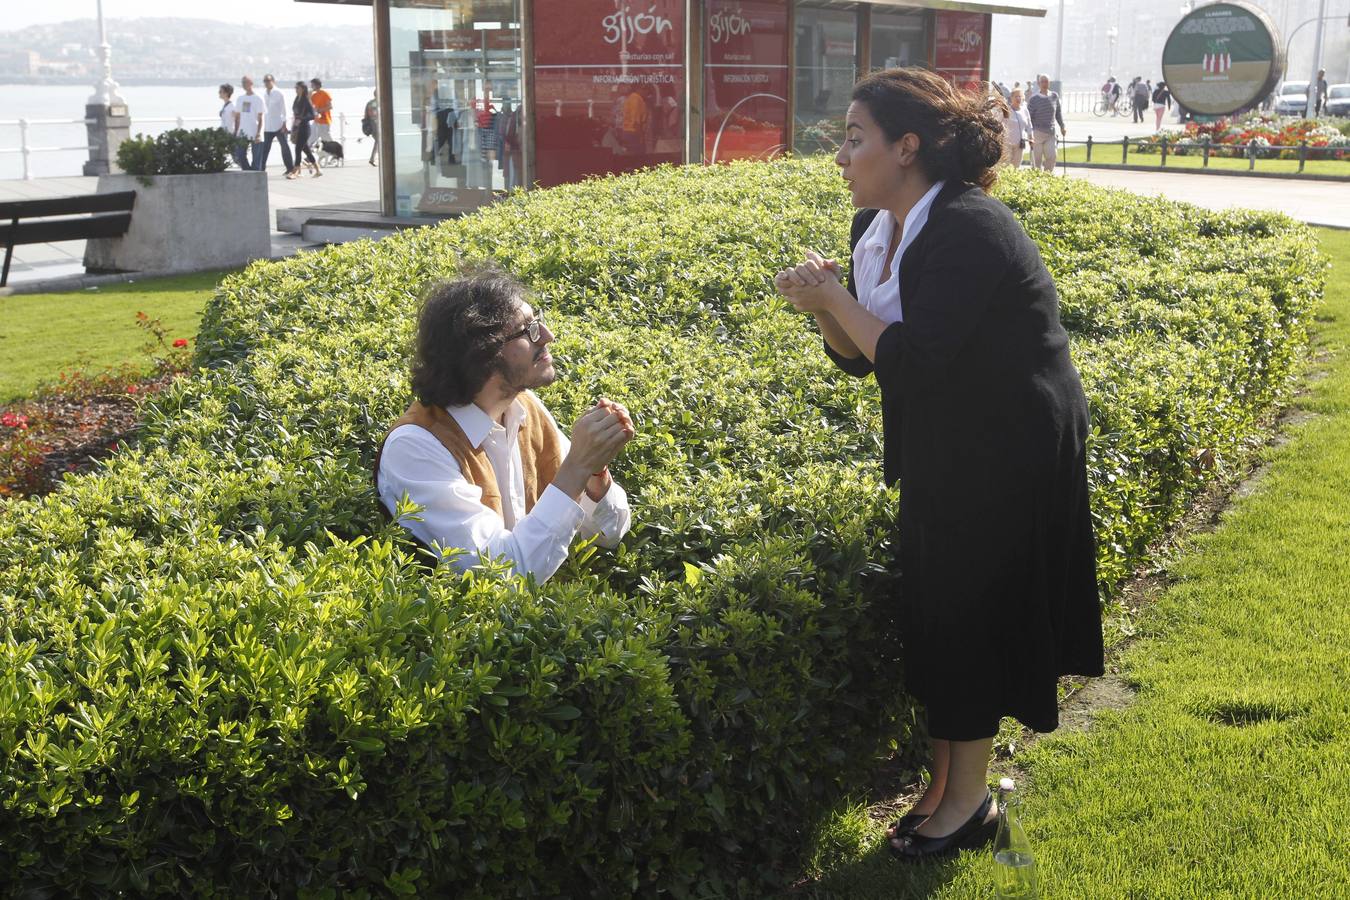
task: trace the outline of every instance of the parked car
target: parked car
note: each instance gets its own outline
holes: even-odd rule
[[[1329,87],[1325,108],[1325,115],[1343,117],[1350,116],[1350,83],[1334,84]]]
[[[1279,89],[1275,106],[1276,115],[1294,116],[1303,114],[1307,105],[1309,81],[1285,81]]]

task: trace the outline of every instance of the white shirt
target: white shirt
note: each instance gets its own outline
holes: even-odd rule
[[[265,92],[264,96],[266,108],[264,127],[265,132],[276,132],[281,130],[287,119],[287,112],[285,98],[281,90],[273,89]]]
[[[903,320],[898,273],[904,252],[917,236],[926,223],[931,205],[946,181],[939,181],[931,187],[906,215],[902,230],[902,237],[887,271],[884,260],[895,228],[895,218],[888,210],[880,210],[858,242],[852,256],[852,270],[859,302],[871,313],[888,324]]]
[[[1017,145],[1024,140],[1030,140],[1032,136],[1032,128],[1027,108],[1023,106],[1015,110],[1009,108],[1009,116],[1005,121],[1005,143],[1012,145]]]
[[[513,574],[531,574],[542,583],[562,566],[574,537],[598,535],[598,544],[614,548],[629,528],[631,516],[625,492],[615,481],[598,503],[583,493],[578,504],[551,483],[541,491],[534,507],[526,514],[523,469],[517,436],[526,411],[518,398],[507,411],[504,425],[494,421],[476,405],[446,407],[473,446],[484,450],[497,478],[503,509],[501,516],[481,502],[482,490],[466,480],[457,461],[431,432],[414,425],[400,426],[387,437],[378,472],[379,498],[391,512],[404,493],[422,508],[419,522],[405,517],[399,522],[425,545],[462,549],[468,552],[445,556],[460,571],[477,567],[481,557],[505,559]],[[571,445],[548,413],[548,423],[558,432],[564,457]]]
[[[240,118],[238,134],[251,139],[260,137],[257,132],[258,116],[265,112],[265,105],[262,97],[255,94],[243,94],[237,98],[235,102]]]
[[[235,127],[234,116],[236,111],[235,106],[232,100],[226,100],[220,111],[220,116],[221,128],[227,133],[233,135],[235,132]]]

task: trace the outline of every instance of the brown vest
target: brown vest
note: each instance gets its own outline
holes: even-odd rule
[[[414,400],[400,419],[393,423],[381,444],[374,463],[374,474],[377,492],[380,461],[388,434],[399,427],[410,424],[423,428],[432,434],[456,460],[466,480],[482,490],[481,502],[501,516],[503,512],[503,501],[494,470],[485,451],[474,448],[455,419],[442,406],[428,406]],[[526,410],[518,434],[525,493],[525,508],[527,514],[532,510],[540,493],[554,480],[562,460],[561,441],[542,404],[532,393],[526,391],[518,395]]]

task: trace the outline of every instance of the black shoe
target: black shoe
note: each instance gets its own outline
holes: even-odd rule
[[[909,834],[919,827],[929,818],[929,814],[920,814],[913,812],[908,812],[891,825],[889,838],[898,838]]]
[[[948,856],[962,849],[969,849],[980,846],[992,839],[997,829],[997,819],[986,822],[986,817],[993,802],[992,794],[988,794],[969,820],[947,835],[938,837],[931,837],[911,832],[902,836],[905,842],[900,845],[888,841],[888,845],[894,854],[907,861],[917,861]]]

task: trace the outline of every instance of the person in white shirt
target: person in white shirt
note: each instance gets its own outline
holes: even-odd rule
[[[1028,112],[1023,103],[1023,92],[1019,89],[1014,89],[1009,96],[1009,109],[1005,112],[1004,153],[1004,162],[1016,168],[1021,166],[1025,148],[1033,143],[1033,132]]]
[[[478,567],[484,558],[501,559],[511,574],[528,575],[543,583],[563,564],[574,539],[595,536],[600,546],[615,547],[629,528],[631,518],[626,495],[607,468],[636,432],[632,419],[624,406],[602,398],[575,422],[569,442],[532,390],[554,382],[556,373],[548,347],[555,337],[526,299],[524,288],[507,274],[489,271],[433,286],[425,298],[419,318],[412,372],[414,401],[386,435],[375,461],[375,483],[381,503],[419,542],[462,571]],[[415,515],[399,509],[405,499],[421,508]]]
[[[236,133],[250,142],[252,150],[252,159],[256,162],[260,157],[261,139],[264,128],[265,104],[263,98],[253,92],[253,80],[245,74],[240,81],[245,93],[235,101],[238,126]],[[254,167],[241,164],[240,168],[247,170]]]
[[[294,166],[288,141],[287,112],[287,104],[283,93],[276,88],[274,76],[267,73],[264,77],[265,92],[264,97],[265,107],[263,139],[260,150],[255,157],[255,170],[264,171],[274,138],[279,143],[286,172],[291,172]]]
[[[232,99],[234,88],[230,83],[222,83],[219,88],[218,95],[223,104],[219,112],[220,126],[223,131],[232,136],[238,136],[238,113],[235,104]],[[241,169],[247,168],[248,161],[245,153],[244,144],[241,142],[232,148],[231,153],[236,165]]]

